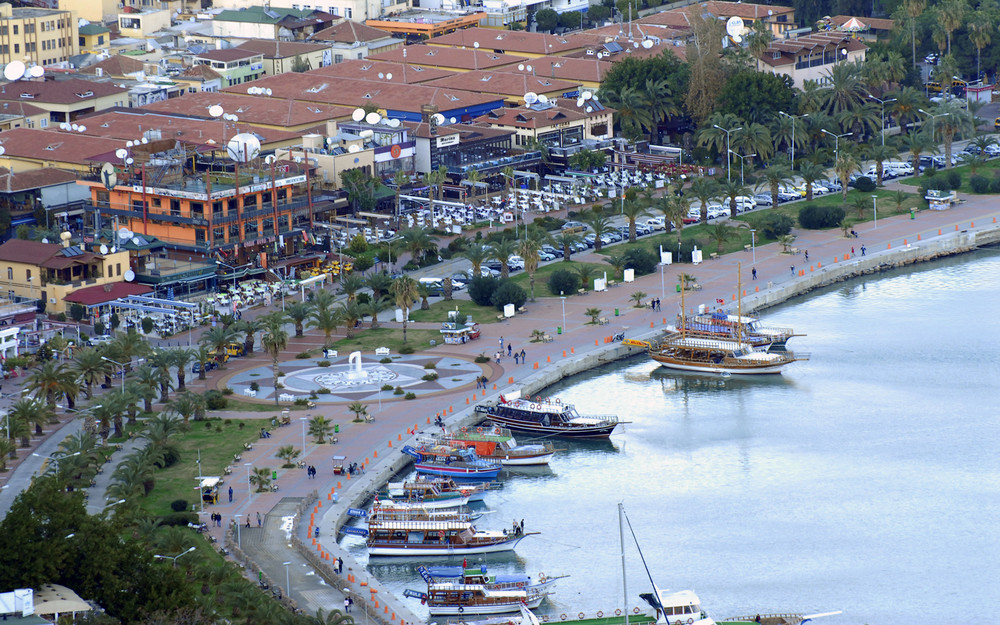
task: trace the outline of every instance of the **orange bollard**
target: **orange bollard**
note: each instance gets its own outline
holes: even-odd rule
[[[402,440],[402,437],[400,433],[397,437],[397,440],[400,441]],[[411,433],[409,430],[407,432],[409,436]]]
[[[814,267],[812,266],[810,266],[810,272],[813,272],[814,271]]]
[[[388,448],[392,448],[393,447],[391,439],[389,442],[388,440]]]
[[[389,613],[389,610],[388,605],[385,605],[384,608],[384,613],[387,614]]]
[[[918,241],[922,240],[921,236],[922,235],[918,234]]]
[[[341,487],[341,483],[339,480],[337,483],[337,489],[340,489]]]
[[[970,222],[970,227],[973,228],[974,228],[974,222]]]
[[[942,235],[942,231],[940,228],[938,231],[938,236],[941,236]]]
[[[426,419],[428,426],[431,422],[431,421],[430,417],[427,417]],[[437,416],[440,416],[440,413],[438,413]]]
[[[537,362],[535,362],[533,366],[533,369],[538,369],[539,367],[539,363]]]
[[[737,297],[736,293],[735,295],[734,293],[732,296],[732,301],[736,301]]]
[[[887,245],[887,249],[891,249],[891,243],[888,243]]]
[[[449,406],[449,413],[453,414],[454,410],[453,412],[453,407],[451,406]]]
[[[378,600],[375,600],[374,603],[374,608],[377,610],[380,606],[380,604]]]
[[[570,353],[573,354],[575,354],[575,348],[573,347],[571,347]]]
[[[396,617],[395,612],[392,612],[391,620],[394,621],[396,620]]]
[[[371,462],[370,458],[366,457],[365,463],[363,464],[368,465],[371,463]]]
[[[328,500],[332,500],[332,494],[328,494]]]
[[[513,376],[510,376],[508,379],[508,384],[513,384],[514,380]]]
[[[759,287],[755,287],[755,292],[759,292]]]
[[[597,339],[595,339],[595,346],[599,346],[599,343]]]
[[[742,294],[744,295],[742,296],[746,296],[746,292],[747,293],[745,289],[744,289]]]
[[[378,458],[377,450],[376,449],[373,453],[374,457],[377,458]]]
[[[650,328],[654,328],[654,322],[651,321],[650,324]]]
[[[551,357],[549,356],[547,356],[547,363],[551,363]]]
[[[567,355],[565,350],[563,350],[562,355],[562,356],[564,359]]]
[[[955,227],[955,231],[958,231],[959,230],[959,226],[957,224]]]
[[[996,223],[996,217],[993,218],[993,223]]]
[[[417,434],[416,433],[418,429],[418,428],[417,424],[414,424],[413,429],[413,434]]]
[[[469,405],[470,403],[470,402],[469,398],[466,398],[466,404]]]
[[[904,239],[904,246],[909,244],[907,239]]]
[[[351,480],[352,478],[350,473],[345,474],[347,475],[347,480]]]
[[[493,388],[493,390],[497,390],[497,387],[496,383],[494,383]]]
[[[821,268],[821,266],[822,266],[820,262],[817,262],[817,268]]]

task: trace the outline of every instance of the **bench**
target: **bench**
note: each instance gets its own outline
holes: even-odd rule
[[[295,398],[292,394],[284,393],[279,395],[279,401],[284,402],[293,402]]]
[[[745,245],[744,246],[744,251],[747,252],[751,251],[752,246],[749,244]]]
[[[338,357],[338,350],[325,350],[325,356],[323,356],[327,359],[330,359]]]
[[[714,260],[719,258],[719,254],[714,252],[712,253],[710,253],[710,258]]]
[[[578,289],[577,295],[580,296],[584,295],[586,294],[586,290],[582,288],[580,289]]]
[[[613,280],[609,280],[607,283],[607,287],[609,288],[613,288],[615,287],[619,285],[614,281]]]
[[[245,450],[250,451],[248,450],[252,450],[253,446],[253,444],[248,442],[243,444]]]
[[[542,337],[542,341],[547,343],[553,341],[553,337],[545,333]]]
[[[599,326],[600,325],[609,325],[609,321],[606,317],[602,317],[598,319]]]
[[[500,314],[496,316],[497,321],[503,321],[507,318],[502,314]]]
[[[252,397],[256,397],[257,393],[258,392],[254,390],[249,388],[245,388],[243,392],[245,396]]]
[[[387,356],[391,353],[390,352],[389,348],[385,347],[378,347],[380,348],[376,348],[375,353],[376,356]]]
[[[518,314],[522,314],[526,313],[526,308],[522,306],[517,309]]]

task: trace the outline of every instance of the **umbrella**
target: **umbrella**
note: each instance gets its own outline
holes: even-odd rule
[[[846,22],[840,26],[840,30],[845,31],[852,32],[856,32],[868,29],[868,26],[857,19],[857,18],[853,17]]]

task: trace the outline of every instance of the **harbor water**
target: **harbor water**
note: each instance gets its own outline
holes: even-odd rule
[[[812,353],[811,361],[792,364],[781,376],[727,378],[671,372],[640,356],[569,378],[549,392],[587,413],[615,413],[628,423],[606,443],[559,442],[560,452],[548,468],[501,473],[502,486],[488,494],[479,527],[498,530],[524,518],[526,532],[542,532],[524,539],[515,553],[468,557],[469,564],[485,562],[491,571],[568,576],[537,612],[557,622],[624,607],[617,503],[621,500],[654,582],[663,589],[694,589],[711,616],[718,618],[755,613],[844,611],[820,622],[831,625],[900,625],[955,618],[968,622],[992,622],[1000,602],[997,569],[1000,558],[1000,411],[996,402],[1000,365],[1000,338],[995,319],[1000,306],[1000,251],[984,251],[846,282],[764,312],[765,323],[808,334],[791,340],[788,347]],[[353,555],[394,592],[427,589],[415,571],[422,559],[367,559],[361,538],[343,539]],[[626,578],[629,609],[642,604],[637,595],[651,586],[626,525]],[[417,600],[407,600],[417,614],[427,614]]]

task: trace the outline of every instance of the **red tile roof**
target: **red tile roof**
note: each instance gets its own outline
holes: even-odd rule
[[[0,167],[0,192],[15,192],[29,190],[71,182],[79,177],[78,173],[65,171],[53,168],[43,168],[12,172],[6,168]]]
[[[108,284],[92,286],[76,290],[64,297],[65,301],[81,304],[87,306],[92,306],[116,300],[120,298],[136,295],[145,295],[153,292],[152,288],[147,285],[125,282],[117,282]]]
[[[348,60],[341,63],[315,69],[309,73],[316,75],[351,79],[383,81],[389,83],[416,84],[453,75],[455,71],[409,64],[374,60],[370,58],[363,60]]]
[[[534,67],[534,75],[572,81],[600,82],[613,66],[611,62],[597,59],[595,55],[576,58],[561,56],[548,56],[531,59],[530,64]],[[512,72],[517,71],[517,63],[501,68],[496,71]]]
[[[391,33],[349,20],[343,20],[342,22],[313,34],[309,39],[319,41],[333,41],[344,43],[368,42],[391,37]]]
[[[99,67],[102,71],[103,75],[118,77],[122,77],[132,74],[144,71],[144,63],[139,60],[123,54],[116,54],[104,60],[79,70],[79,74],[96,75]]]
[[[146,131],[159,130],[163,139],[171,139],[188,143],[201,144],[214,140],[217,145],[222,145],[235,134],[231,123],[223,124],[223,120],[207,119],[200,119],[143,109],[132,109],[127,111],[121,110],[100,113],[80,119],[86,126],[88,135],[126,140],[134,140],[142,137]],[[259,135],[263,145],[299,139],[300,133],[246,124],[242,115],[236,113],[240,119],[238,123],[239,132],[250,132]],[[63,135],[71,133],[59,133]]]
[[[228,62],[251,58],[262,54],[250,50],[235,48],[230,48],[228,49],[220,49],[210,50],[199,54],[193,55],[193,59],[203,59],[222,62]]]
[[[72,132],[22,128],[16,128],[0,134],[0,143],[4,148],[6,157],[33,160],[41,162],[60,162],[84,165],[90,164],[91,157],[105,153],[113,153],[116,149],[125,147],[125,139],[110,139]],[[132,135],[133,139],[139,135]]]
[[[197,92],[146,105],[142,110],[207,119],[212,119],[207,110],[214,105],[220,105],[228,113],[236,114],[242,122],[288,128],[294,128],[311,124],[319,124],[331,119],[348,119],[355,107],[347,107],[304,103],[289,99],[257,97],[239,93],[221,92]]]
[[[578,90],[579,84],[575,82],[550,78],[545,75],[535,75],[524,72],[472,71],[428,82],[428,86],[473,90],[480,93],[489,93],[507,96],[522,96],[529,92],[533,92],[542,94],[563,93]]]
[[[262,54],[267,59],[289,58],[329,49],[328,45],[315,43],[284,41],[280,42],[272,40],[258,39],[252,39],[242,42],[236,49]]]
[[[554,35],[521,31],[510,31],[478,27],[460,30],[428,40],[430,46],[447,46],[474,49],[477,43],[480,50],[493,50],[511,54],[523,53],[545,55],[553,54],[557,55],[598,43],[597,39],[585,33],[579,33],[567,35]]]
[[[18,239],[11,239],[0,245],[0,260],[4,261],[24,263],[39,266],[57,253],[63,248],[60,244]]]
[[[369,60],[376,60],[444,68],[454,68],[463,70],[486,69],[507,65],[525,60],[526,57],[499,53],[486,49],[440,47],[425,45],[411,45],[382,52],[368,57]],[[515,31],[494,31],[503,33]]]
[[[0,91],[0,100],[13,101],[25,101],[40,103],[63,104],[72,104],[110,95],[125,94],[127,90],[109,82],[97,82],[76,78],[66,80],[42,81],[31,80],[5,84]]]

